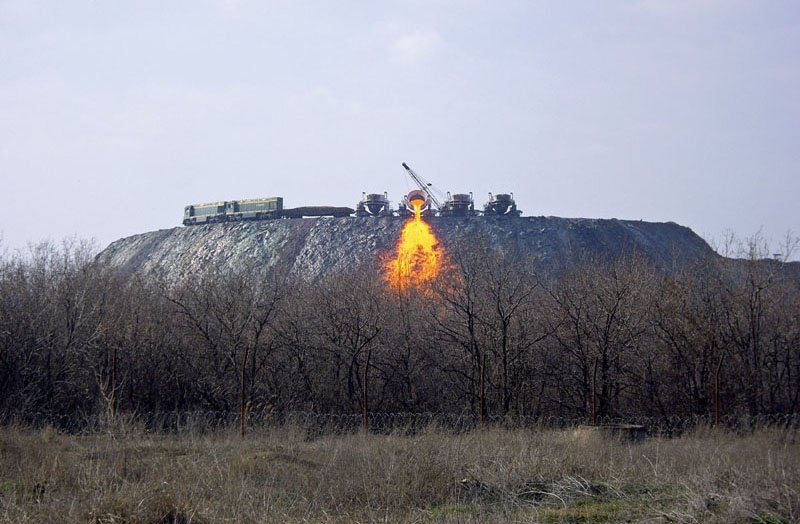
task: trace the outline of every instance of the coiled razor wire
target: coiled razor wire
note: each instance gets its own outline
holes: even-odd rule
[[[0,426],[32,428],[51,427],[68,433],[85,434],[97,433],[123,427],[157,433],[201,433],[237,429],[240,425],[239,411],[194,410],[186,411],[127,412],[115,414],[65,414],[38,412],[20,414],[0,412]],[[268,412],[253,412],[247,414],[246,426],[253,430],[272,427],[293,426],[304,430],[311,436],[357,432],[363,428],[362,414],[344,414],[289,411],[276,413]],[[465,432],[480,427],[480,418],[473,413],[399,412],[376,412],[369,414],[369,428],[371,432],[386,433],[399,431],[413,433],[432,427],[448,431]],[[714,417],[706,415],[656,417],[641,416],[623,417],[601,417],[597,422],[601,425],[613,425],[626,424],[643,426],[648,435],[655,436],[676,437],[693,428],[714,426]],[[763,428],[777,428],[800,432],[800,414],[768,414],[764,415],[728,415],[721,417],[719,426],[745,434]],[[567,429],[590,423],[589,419],[584,417],[541,416],[507,416],[491,415],[484,418],[487,426],[514,429]]]

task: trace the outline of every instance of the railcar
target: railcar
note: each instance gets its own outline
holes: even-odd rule
[[[282,196],[256,199],[224,201],[203,204],[189,205],[185,207],[183,223],[185,226],[221,222],[263,220],[287,218],[320,217],[328,216],[333,217],[344,217],[352,215],[356,210],[348,207],[320,206],[307,206],[295,208],[284,208]]]
[[[267,198],[225,201],[203,204],[189,205],[185,206],[183,225],[192,225],[228,221],[257,220],[280,218],[283,216],[283,197],[269,197]]]

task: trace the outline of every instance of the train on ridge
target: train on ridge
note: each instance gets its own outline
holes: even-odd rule
[[[283,202],[283,197],[271,197],[241,200],[222,201],[209,203],[188,205],[184,208],[183,224],[187,226],[211,223],[316,217],[407,217],[414,213],[408,196],[419,197],[420,190],[416,190],[404,196],[397,209],[393,209],[386,193],[380,194],[363,194],[355,209],[347,207],[325,206],[306,206],[294,208],[285,208]],[[423,195],[424,203],[422,210],[423,216],[503,216],[518,217],[521,213],[517,208],[512,194],[489,194],[489,199],[482,210],[476,210],[472,194],[455,194],[451,196],[448,192],[448,197],[440,207],[436,207],[429,198]]]
[[[413,190],[403,197],[396,210],[392,209],[387,193],[364,193],[356,208],[327,206],[309,206],[294,208],[284,208],[282,197],[271,197],[255,199],[223,201],[185,206],[183,224],[188,226],[208,223],[312,217],[406,217],[414,214],[414,202],[424,216],[498,216],[519,217],[521,212],[517,207],[512,193],[490,194],[482,210],[475,209],[472,193],[447,194],[446,199],[437,188],[403,162],[402,166],[419,189]]]

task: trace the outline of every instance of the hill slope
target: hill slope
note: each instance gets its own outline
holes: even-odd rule
[[[291,268],[292,273],[310,279],[391,255],[403,223],[401,218],[322,218],[212,224],[200,226],[179,227],[136,235],[115,241],[98,255],[98,260],[134,273],[153,275],[176,281],[215,267],[224,269],[249,264],[265,269],[277,265]],[[656,223],[610,219],[573,219],[553,217],[474,217],[468,218],[434,217],[427,219],[446,251],[484,239],[495,247],[518,248],[521,254],[538,258],[545,266],[554,269],[568,267],[571,262],[585,256],[610,256],[634,252],[665,268],[716,255],[706,243],[690,229],[673,223]]]

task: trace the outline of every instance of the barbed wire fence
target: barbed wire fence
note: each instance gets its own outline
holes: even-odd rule
[[[36,428],[50,427],[67,433],[84,434],[101,433],[111,429],[123,427],[154,433],[190,433],[199,434],[239,428],[239,412],[237,411],[170,411],[121,413],[114,416],[107,414],[90,414],[86,415],[39,413],[0,413],[0,426],[9,427]],[[253,432],[269,428],[292,426],[303,430],[311,437],[332,434],[344,434],[362,431],[362,414],[337,414],[291,411],[283,413],[248,413],[247,425]],[[404,432],[415,433],[431,427],[447,431],[464,432],[476,429],[480,426],[479,418],[472,414],[436,413],[431,412],[415,413],[401,412],[381,413],[370,413],[370,431],[376,433]],[[714,426],[713,416],[709,416],[631,417],[606,417],[598,420],[599,425],[620,425],[625,424],[642,426],[649,436],[676,437],[691,429]],[[514,429],[567,429],[590,424],[589,418],[552,416],[489,416],[484,420],[487,427]],[[796,432],[800,430],[800,414],[776,414],[772,415],[730,415],[721,418],[720,425],[730,430],[745,433],[765,428],[778,428]]]

